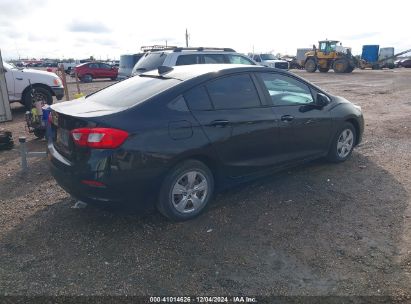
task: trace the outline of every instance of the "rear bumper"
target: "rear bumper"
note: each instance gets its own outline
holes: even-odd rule
[[[55,95],[58,100],[61,100],[64,96],[64,87],[51,87],[52,90],[54,95]]]
[[[48,146],[48,157],[50,170],[52,175],[60,186],[67,192],[75,198],[88,203],[99,206],[107,206],[111,205],[132,207],[133,209],[142,210],[153,209],[155,197],[152,187],[157,184],[156,179],[143,174],[130,176],[127,172],[115,172],[111,171],[111,165],[113,161],[110,156],[100,160],[94,159],[86,163],[80,164],[75,164],[71,162],[58,152],[51,142]],[[89,180],[98,181],[104,184],[104,187],[97,187],[84,184],[82,180]],[[102,168],[103,162],[108,164],[106,168]]]

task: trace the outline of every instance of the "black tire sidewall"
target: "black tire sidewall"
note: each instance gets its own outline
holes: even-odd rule
[[[207,166],[201,162],[196,160],[187,160],[177,165],[172,169],[170,171],[164,179],[162,185],[157,205],[157,209],[165,216],[169,219],[173,221],[184,221],[192,219],[196,217],[204,211],[208,207],[209,203],[213,196],[214,190],[214,181],[213,174]],[[201,172],[207,180],[209,187],[206,199],[204,205],[199,209],[193,212],[185,214],[180,212],[176,210],[173,204],[170,199],[170,193],[174,184],[180,176],[187,172],[193,170]]]
[[[40,87],[33,87],[33,90],[37,93],[39,93],[45,96],[46,102],[46,104],[51,105],[53,104],[53,97],[51,93],[46,88]],[[24,98],[24,104],[27,110],[30,111],[33,105],[33,101],[31,99],[30,88],[25,94],[23,100]]]
[[[328,159],[333,162],[342,162],[348,159],[351,155],[353,151],[357,137],[357,133],[352,123],[348,122],[345,122],[338,130],[335,135],[332,142],[332,145],[328,154]],[[349,129],[353,132],[354,138],[354,142],[352,147],[350,151],[346,157],[342,158],[338,155],[337,147],[338,141],[339,138],[342,132],[347,129]]]

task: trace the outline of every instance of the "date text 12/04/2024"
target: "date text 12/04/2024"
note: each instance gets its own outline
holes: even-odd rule
[[[197,296],[193,297],[185,296],[180,297],[150,297],[150,303],[256,303],[258,302],[255,297],[241,296],[235,296],[229,297],[221,296],[223,297],[205,296]]]

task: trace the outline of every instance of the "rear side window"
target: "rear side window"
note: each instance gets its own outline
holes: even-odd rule
[[[249,59],[246,58],[242,56],[229,54],[227,55],[226,55],[230,64],[242,64],[251,65],[255,65],[255,63]]]
[[[201,86],[200,87],[196,87],[187,92],[184,96],[185,99],[188,104],[189,108],[192,110],[211,110],[212,106],[209,97],[205,88],[205,87]]]
[[[138,72],[143,72],[152,70],[156,69],[163,64],[163,63],[166,58],[166,53],[162,52],[160,53],[150,53],[140,59],[137,63],[133,69],[133,72],[137,71]]]
[[[99,67],[98,63],[92,63],[87,66],[90,68],[99,68]]]
[[[205,54],[203,55],[204,59],[204,63],[207,64],[217,64],[226,63],[225,58],[223,54]]]
[[[182,55],[178,56],[176,63],[177,67],[179,65],[185,65],[200,64],[200,56],[197,54],[194,54],[190,55]]]
[[[124,80],[86,97],[86,101],[95,102],[109,107],[116,108],[129,107],[140,103],[180,83],[180,81],[176,79],[159,78],[135,76],[131,78]]]
[[[244,74],[242,75],[236,75],[223,78],[214,81],[207,85],[208,91],[214,105],[215,109],[228,109],[251,108],[260,106],[260,101],[256,89],[252,80],[248,74]]]

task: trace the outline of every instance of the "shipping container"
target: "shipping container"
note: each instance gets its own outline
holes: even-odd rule
[[[369,63],[376,62],[378,61],[379,51],[379,45],[364,45],[362,49],[362,53],[361,58],[362,59]]]
[[[298,62],[305,61],[306,57],[305,54],[313,49],[311,48],[299,48],[298,47],[297,52],[296,58]]]
[[[394,55],[394,47],[384,47],[386,48],[381,48],[379,54],[379,60],[382,60],[387,58],[395,56]],[[387,61],[394,61],[394,58],[393,58]]]

